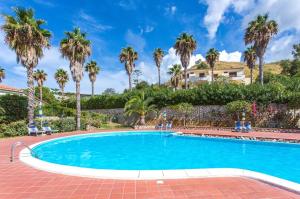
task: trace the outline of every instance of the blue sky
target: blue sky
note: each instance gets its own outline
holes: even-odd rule
[[[283,0],[172,0],[143,0],[72,0],[11,0],[0,2],[0,12],[12,15],[11,7],[17,6],[30,7],[36,11],[36,17],[44,19],[48,23],[43,27],[52,31],[51,49],[46,51],[44,57],[36,68],[45,70],[48,74],[48,79],[45,85],[53,88],[57,88],[53,75],[57,68],[62,67],[69,71],[68,62],[62,58],[59,52],[59,42],[64,36],[64,31],[70,31],[75,27],[79,27],[86,32],[92,43],[92,56],[87,60],[96,60],[101,67],[101,71],[96,82],[96,94],[111,86],[120,92],[127,87],[127,78],[123,65],[119,62],[118,57],[121,48],[131,44],[139,53],[139,59],[135,65],[144,73],[142,78],[152,83],[157,82],[156,68],[152,59],[153,48],[161,47],[166,53],[162,66],[162,81],[168,80],[167,70],[170,65],[180,62],[172,47],[178,35],[183,32],[187,32],[193,35],[197,41],[197,48],[191,60],[191,65],[198,59],[202,59],[206,51],[212,47],[217,48],[221,53],[221,61],[240,61],[241,53],[245,48],[243,40],[244,30],[248,22],[258,14],[269,13],[270,17],[279,23],[280,32],[270,43],[266,56],[268,62],[291,57],[292,44],[300,42],[300,20],[298,16],[300,12],[299,0],[290,0],[288,4]],[[0,65],[6,69],[7,77],[3,83],[22,88],[26,87],[25,69],[15,62],[15,54],[7,48],[3,40],[4,34],[0,32]],[[82,82],[82,93],[90,93],[90,83],[86,74]],[[74,83],[70,81],[66,87],[66,91],[74,91]],[[0,19],[2,25],[4,19]]]

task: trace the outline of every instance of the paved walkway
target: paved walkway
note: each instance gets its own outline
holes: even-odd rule
[[[18,198],[23,199],[52,199],[57,198],[66,199],[70,198],[75,199],[92,199],[96,198],[101,199],[169,199],[173,198],[182,199],[265,199],[291,199],[300,198],[300,195],[252,179],[242,178],[211,178],[195,179],[173,180],[164,180],[162,184],[158,184],[157,181],[137,181],[94,179],[62,175],[50,173],[34,169],[24,164],[17,159],[14,163],[9,162],[9,152],[11,144],[17,141],[23,141],[29,144],[52,138],[81,133],[86,132],[78,132],[76,133],[66,133],[48,136],[8,138],[9,139],[0,139],[0,199],[14,199]],[[17,149],[18,153],[22,147]]]
[[[241,137],[252,138],[270,140],[276,140],[296,142],[300,142],[300,132],[298,133],[292,133],[264,132],[253,132],[245,133],[237,132],[233,132],[221,130],[215,130],[211,129],[207,130],[199,129],[176,129],[176,131],[180,131],[189,134],[195,134],[213,136],[233,137]]]

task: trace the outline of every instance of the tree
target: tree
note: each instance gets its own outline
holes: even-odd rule
[[[261,84],[263,84],[263,73],[264,55],[270,40],[273,36],[277,34],[278,30],[278,24],[273,20],[268,20],[268,16],[267,14],[265,15],[258,15],[256,19],[250,22],[249,21],[248,27],[247,27],[245,32],[244,39],[246,45],[251,44],[252,44],[259,59],[259,79]]]
[[[43,100],[42,95],[43,94],[42,91],[43,85],[47,78],[47,74],[42,70],[38,70],[34,72],[33,77],[36,82],[37,82],[39,89],[40,100],[40,104],[42,104],[42,98]]]
[[[182,74],[181,76],[182,72],[182,68],[180,64],[175,64],[169,69],[168,74],[171,75],[171,83],[175,90],[177,90],[178,87],[181,80]]]
[[[179,104],[171,106],[169,107],[179,113],[183,116],[184,120],[184,126],[186,126],[186,120],[191,113],[192,113],[194,109],[192,104],[186,103],[179,103]]]
[[[155,111],[155,107],[156,106],[152,105],[151,106],[152,98],[149,98],[145,99],[145,96],[144,92],[141,93],[133,97],[125,104],[124,111],[126,115],[130,116],[135,113],[136,114],[138,114],[140,118],[140,123],[141,125],[145,125],[145,116],[149,113]]]
[[[61,90],[61,98],[63,101],[64,97],[64,89],[66,84],[69,80],[69,75],[68,77],[67,71],[66,71],[62,69],[58,69],[55,74],[55,78]]]
[[[103,93],[105,95],[112,95],[116,94],[116,92],[114,88],[108,88],[104,90]]]
[[[164,51],[160,48],[158,48],[154,50],[153,57],[158,70],[158,81],[159,87],[161,83],[160,70],[161,63],[164,56]]]
[[[211,69],[211,80],[213,84],[214,78],[214,70],[215,64],[219,59],[219,53],[216,49],[212,48],[210,49],[209,50],[206,55],[206,60],[209,65]]]
[[[5,69],[4,69],[0,67],[0,83],[2,83],[2,82],[5,77]]]
[[[16,16],[4,15],[5,21],[4,25],[1,27],[5,34],[5,40],[9,47],[16,52],[17,60],[18,64],[20,62],[27,70],[27,76],[28,98],[28,119],[29,123],[33,123],[34,111],[34,86],[33,71],[34,67],[38,64],[39,59],[43,56],[43,52],[44,48],[49,48],[50,46],[49,42],[51,35],[49,31],[41,27],[46,21],[39,19],[35,19],[33,9],[26,9],[18,7],[13,9]]]
[[[244,51],[244,63],[245,61],[250,70],[250,81],[252,85],[253,82],[253,70],[255,67],[256,60],[257,58],[256,53],[253,47],[254,46],[248,47],[247,50]]]
[[[76,85],[76,129],[80,131],[81,104],[80,106],[80,82],[83,76],[83,66],[86,59],[91,53],[91,43],[90,41],[86,39],[86,34],[81,32],[79,28],[75,28],[72,32],[67,32],[65,33],[66,37],[60,43],[60,50],[64,58],[67,58],[70,62],[70,68],[72,76],[73,81],[75,81]]]
[[[131,79],[131,75],[135,66],[134,62],[138,59],[138,53],[131,47],[127,47],[122,49],[120,54],[119,57],[121,63],[124,63],[125,67],[125,69],[127,73],[129,80],[129,90],[131,90],[132,86]]]
[[[90,73],[89,74],[89,78],[91,82],[92,86],[92,98],[94,95],[94,82],[96,81],[96,77],[100,70],[100,68],[95,61],[92,61],[88,63],[87,64],[85,68],[86,72]]]
[[[185,85],[185,89],[187,89],[187,67],[188,67],[190,62],[190,58],[197,45],[196,40],[194,40],[193,36],[186,33],[182,33],[177,39],[175,45],[174,44],[174,48],[176,51],[176,55],[179,55],[180,57],[182,67],[183,65],[184,71]]]
[[[286,75],[290,75],[291,65],[291,61],[287,59],[286,60],[282,60],[280,61],[280,65],[282,69],[281,74]]]
[[[136,68],[133,72],[133,82],[135,86],[139,84],[140,82],[140,77],[142,74],[141,70],[137,69]]]
[[[293,49],[292,53],[294,57],[294,59],[300,59],[300,44],[295,44],[294,46],[293,44]]]

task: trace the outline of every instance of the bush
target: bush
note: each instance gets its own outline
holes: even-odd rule
[[[235,119],[239,120],[240,118],[240,114],[241,116],[242,112],[249,113],[251,112],[251,104],[246,101],[240,100],[236,101],[234,101],[227,104],[226,106],[226,110],[230,115],[235,116],[237,117],[233,119]]]
[[[48,121],[49,123],[49,125],[52,129],[57,130],[60,132],[68,132],[76,130],[76,123],[75,118],[71,117],[67,117],[69,118],[61,118]]]
[[[0,127],[0,137],[10,137],[26,135],[28,134],[27,125],[25,120],[20,120],[22,121],[12,122],[6,125],[4,124],[3,123]]]
[[[0,106],[4,111],[4,120],[7,122],[11,122],[19,120],[23,120],[27,118],[27,97],[23,96],[15,95],[3,95],[1,96],[0,97]]]

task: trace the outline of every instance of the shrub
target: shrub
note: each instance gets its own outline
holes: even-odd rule
[[[20,120],[22,121],[12,122],[6,125],[4,124],[3,123],[0,127],[0,133],[2,136],[3,137],[10,137],[26,135],[28,134],[27,125],[25,120]]]
[[[4,121],[5,119],[8,123],[9,122],[26,119],[27,115],[27,99],[25,96],[13,95],[3,95],[1,96],[0,97],[0,106],[4,111]]]
[[[60,132],[68,132],[76,130],[76,123],[75,118],[71,117],[66,117],[68,118],[62,118],[48,121],[50,126],[51,126],[51,128],[59,131]]]
[[[227,104],[226,106],[226,110],[230,115],[235,116],[236,116],[236,119],[240,120],[240,116],[242,112],[249,113],[251,112],[251,104],[246,101],[240,100],[236,101],[234,101]]]

